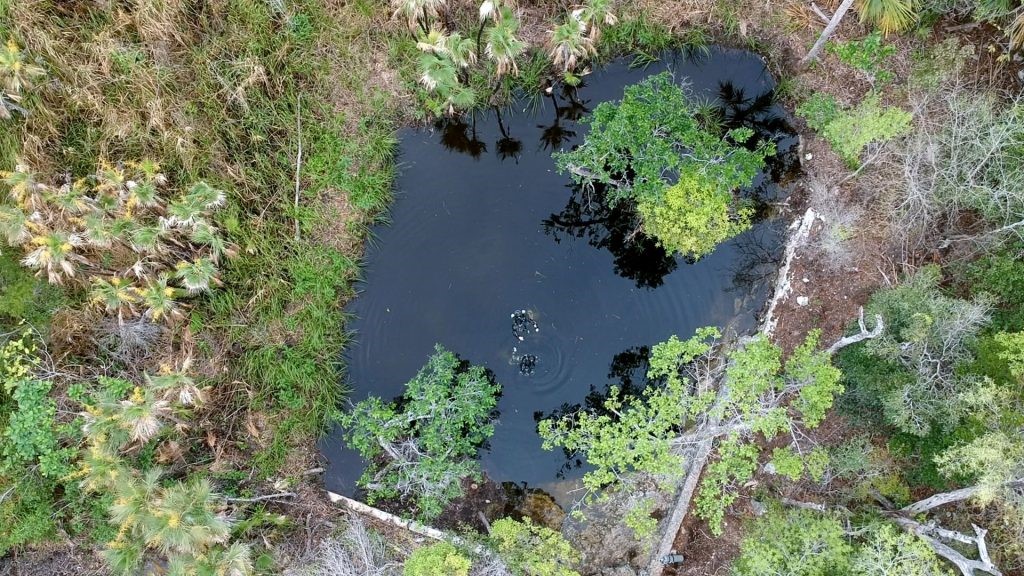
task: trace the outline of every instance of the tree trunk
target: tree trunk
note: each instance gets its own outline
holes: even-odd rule
[[[907,531],[916,535],[931,548],[938,555],[956,566],[963,576],[980,576],[985,575],[1002,576],[1002,573],[992,561],[988,552],[985,540],[986,530],[972,524],[975,533],[973,537],[962,533],[944,529],[931,524],[926,525],[901,516],[897,516],[892,519]],[[955,549],[941,541],[940,538],[972,545],[976,547],[979,556],[978,560],[968,558]]]
[[[800,220],[796,221],[791,225],[791,229],[795,229],[786,245],[783,264],[779,271],[774,292],[760,330],[766,336],[771,337],[776,327],[778,320],[775,316],[776,307],[788,296],[792,289],[789,277],[789,271],[796,254],[797,249],[807,241],[812,227],[817,218],[815,211],[809,208]]]
[[[825,44],[839,25],[845,14],[853,4],[853,0],[844,0],[833,15],[831,20],[808,53],[799,63],[800,66],[805,66],[815,59],[824,47]]]
[[[981,490],[981,486],[972,486],[948,492],[936,494],[909,505],[901,509],[900,512],[907,515],[915,515],[923,513],[940,506],[965,500],[971,498]],[[1024,478],[1009,481],[1004,484],[1006,486],[1014,486],[1024,483]]]
[[[650,576],[660,576],[663,570],[663,566],[660,561],[662,557],[671,553],[675,539],[688,512],[699,480],[706,464],[710,457],[716,435],[700,442],[692,451],[691,457],[687,459],[688,470],[671,515],[663,531],[661,540],[649,562],[647,571]],[[723,404],[728,395],[728,389],[724,381],[720,387],[716,402],[710,413],[714,415],[701,429],[719,427],[721,411],[716,409]]]

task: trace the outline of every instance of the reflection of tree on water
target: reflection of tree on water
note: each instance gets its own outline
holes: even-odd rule
[[[729,291],[736,292],[743,298],[757,296],[756,292],[769,284],[781,264],[781,256],[778,249],[781,244],[781,225],[768,225],[756,227],[734,239],[733,245],[737,255],[729,266],[733,273],[733,280]]]
[[[496,143],[496,153],[501,162],[512,157],[518,165],[519,157],[522,151],[523,147],[522,141],[511,136],[509,131],[503,122],[500,109],[495,109],[496,118],[501,136]]]
[[[560,243],[562,237],[585,238],[590,245],[596,248],[609,250],[614,258],[614,271],[618,275],[635,281],[639,288],[656,288],[663,284],[665,276],[675,270],[678,265],[677,260],[658,245],[654,239],[638,232],[639,217],[632,205],[623,201],[610,208],[603,200],[603,195],[599,189],[587,190],[579,186],[573,186],[569,202],[560,213],[552,215],[543,221],[545,232]]]
[[[730,82],[721,82],[718,89],[717,100],[724,127],[728,129],[743,127],[753,129],[758,140],[771,140],[779,146],[779,153],[765,160],[767,180],[778,182],[784,179],[799,167],[799,157],[790,150],[793,144],[786,141],[793,139],[794,129],[776,105],[776,96],[773,89],[754,96],[747,96],[745,89],[736,86]],[[747,144],[755,147],[756,140]]]
[[[619,388],[621,397],[635,396],[641,393],[648,384],[647,373],[649,368],[650,348],[646,346],[634,346],[615,355],[610,365],[608,377],[611,381],[601,390],[592,385],[582,403],[571,404],[567,403],[548,413],[534,412],[535,423],[547,419],[559,419],[583,410],[595,414],[608,414],[604,406],[613,385]],[[562,449],[566,459],[555,475],[562,480],[568,472],[583,465],[583,458],[575,453]]]
[[[479,159],[482,154],[487,152],[487,144],[477,137],[476,114],[471,114],[471,123],[467,123],[460,118],[453,117],[439,119],[435,124],[435,128],[441,131],[441,144],[447,150],[467,154],[475,159]]]
[[[565,142],[574,138],[577,132],[562,125],[562,121],[577,122],[591,111],[586,105],[587,102],[578,100],[578,87],[573,87],[563,84],[561,90],[561,105],[553,90],[548,94],[554,106],[555,116],[553,123],[547,126],[538,125],[542,130],[540,141],[542,148],[553,152],[562,148]]]

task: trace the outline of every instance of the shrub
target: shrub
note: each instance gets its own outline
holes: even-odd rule
[[[851,167],[855,167],[859,164],[861,152],[870,144],[884,142],[908,132],[911,122],[911,114],[894,107],[883,107],[880,103],[880,96],[872,93],[854,108],[840,112],[832,119],[825,121],[825,114],[814,119],[816,123],[824,122],[821,132],[823,136],[842,159]],[[817,114],[823,110],[811,109]]]
[[[844,528],[837,518],[817,512],[799,509],[781,510],[773,507],[769,512],[754,522],[741,543],[740,557],[734,562],[733,573],[737,576],[771,576],[782,574],[793,576],[839,576],[848,574],[853,547],[846,541]]]
[[[884,84],[892,80],[892,73],[882,68],[882,64],[895,53],[896,49],[893,44],[884,44],[881,32],[875,32],[860,40],[829,44],[828,50],[834,54],[844,63],[865,73],[872,83],[879,82]]]
[[[535,525],[528,519],[520,522],[510,518],[503,518],[491,524],[490,539],[497,552],[514,576],[580,576],[572,567],[579,561],[579,555],[560,533],[545,527]]]
[[[435,576],[439,575],[454,576],[468,576],[471,560],[460,552],[454,545],[446,542],[441,542],[418,548],[405,560],[403,576]]]
[[[359,483],[369,490],[371,500],[400,497],[413,500],[423,518],[437,517],[448,502],[462,494],[461,479],[479,474],[479,468],[474,458],[480,445],[493,434],[492,418],[500,388],[482,367],[468,365],[438,344],[428,362],[408,384],[401,404],[387,403],[374,396],[355,405],[351,411],[341,417],[347,443],[370,462]]]

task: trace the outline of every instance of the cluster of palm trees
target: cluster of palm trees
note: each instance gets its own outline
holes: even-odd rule
[[[485,0],[479,7],[479,25],[474,39],[447,29],[444,23],[448,0],[392,0],[395,16],[404,18],[417,38],[417,47],[421,53],[419,61],[419,83],[437,99],[431,106],[437,112],[446,112],[450,115],[473,106],[478,100],[477,90],[470,85],[469,71],[479,63],[489,65],[495,83],[507,75],[519,75],[518,59],[526,52],[527,44],[518,36],[520,23],[513,0]],[[613,0],[587,0],[584,4],[567,15],[565,21],[551,31],[549,55],[554,67],[570,82],[577,80],[576,72],[581,63],[594,54],[602,26],[615,24],[617,20],[613,12]]]
[[[613,11],[613,0],[587,0],[584,5],[567,14],[563,23],[557,25],[551,32],[549,42],[549,56],[553,64],[562,74],[564,79],[570,84],[578,82],[578,66],[589,57],[596,54],[596,44],[600,37],[602,26],[613,25],[618,21]]]
[[[419,83],[438,99],[431,106],[437,111],[445,111],[450,115],[473,106],[478,100],[477,91],[469,84],[469,70],[483,61],[492,66],[496,81],[508,74],[518,75],[517,59],[524,53],[526,46],[518,37],[519,20],[512,5],[505,4],[500,0],[485,0],[479,10],[479,27],[475,40],[455,31],[449,31],[443,23],[442,14],[447,7],[446,0],[392,0],[396,17],[404,17],[413,33],[417,36],[417,47],[421,53],[419,61]]]
[[[181,315],[182,299],[218,285],[217,264],[233,252],[212,220],[212,212],[226,201],[224,192],[200,181],[167,202],[162,195],[168,181],[154,162],[144,161],[125,165],[103,163],[94,175],[61,185],[43,184],[24,164],[0,175],[8,190],[9,202],[0,204],[0,237],[10,246],[24,248],[22,263],[55,284],[74,279],[89,283],[91,303],[120,319],[142,315],[154,321],[178,319]]]
[[[184,372],[167,372],[157,376],[146,376],[144,385],[132,387],[130,382],[109,380],[102,383],[98,394],[86,402],[84,433],[88,446],[84,451],[75,477],[85,491],[113,495],[113,502],[108,510],[110,521],[119,527],[116,536],[108,543],[103,555],[116,573],[135,574],[151,552],[166,560],[166,574],[199,574],[245,576],[253,572],[249,546],[230,542],[231,524],[225,500],[216,493],[206,479],[168,479],[160,467],[142,471],[131,465],[130,459],[153,441],[161,441],[157,454],[158,461],[180,459],[180,450],[170,436],[187,428],[188,411],[202,401],[204,393]]]

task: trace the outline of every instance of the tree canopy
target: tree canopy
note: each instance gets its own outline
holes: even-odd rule
[[[713,107],[700,104],[669,73],[663,73],[626,88],[621,102],[598,104],[589,120],[590,132],[581,146],[572,151],[554,153],[558,169],[569,173],[579,186],[606,186],[606,198],[612,203],[627,201],[635,204],[645,231],[654,237],[669,251],[698,258],[708,253],[719,243],[748,228],[752,212],[737,198],[737,189],[750,185],[770,154],[774,153],[774,144],[762,141],[747,147],[755,134],[748,128],[724,129]]]

